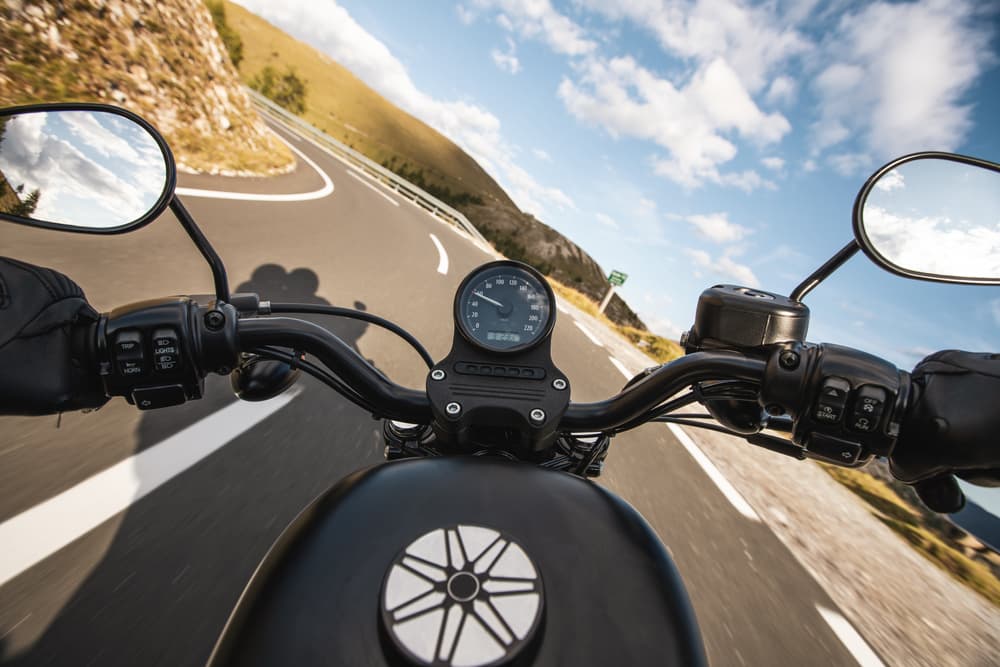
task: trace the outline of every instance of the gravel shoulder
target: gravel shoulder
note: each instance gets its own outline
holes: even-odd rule
[[[756,510],[772,530],[822,586],[854,626],[889,665],[1000,665],[1000,610],[931,563],[869,512],[867,505],[812,462],[802,462],[756,448],[737,438],[693,428],[685,428],[701,449]],[[574,316],[591,326],[612,353],[632,372],[656,364],[592,317],[574,309]]]

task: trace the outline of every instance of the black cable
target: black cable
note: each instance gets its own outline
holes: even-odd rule
[[[352,388],[337,377],[316,364],[279,349],[267,347],[261,347],[249,351],[261,357],[283,362],[288,364],[295,368],[300,368],[328,386],[348,400],[369,412],[376,413],[374,407]]]
[[[417,339],[401,327],[390,321],[372,314],[362,311],[321,304],[302,304],[283,302],[271,302],[270,307],[270,313],[302,313],[317,314],[361,320],[383,328],[395,334],[407,342],[418,353],[429,368],[434,367],[434,360]]]

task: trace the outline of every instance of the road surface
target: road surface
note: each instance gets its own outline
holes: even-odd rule
[[[265,404],[237,404],[225,378],[212,376],[204,400],[144,414],[117,398],[97,413],[45,418],[0,418],[0,551],[5,537],[30,540],[34,554],[23,564],[0,559],[0,654],[4,665],[202,665],[248,577],[279,532],[306,504],[348,472],[381,461],[380,423],[310,378],[301,382],[299,392]],[[405,326],[439,359],[447,352],[452,336],[451,306],[455,288],[470,270],[493,257],[451,227],[361,176],[305,139],[282,132],[320,171],[303,162],[293,174],[265,180],[181,176],[181,187],[238,193],[227,198],[184,196],[185,203],[226,262],[233,288],[252,289],[273,300],[311,300],[364,308]],[[636,506],[663,539],[687,583],[712,665],[878,665],[878,660],[807,572],[694,446],[682,444],[664,425],[649,425],[615,439],[602,482]],[[108,237],[61,234],[6,224],[0,226],[0,253],[56,268],[79,281],[98,310],[164,295],[209,293],[211,273],[178,224],[168,215],[131,235]],[[553,357],[569,377],[576,401],[603,399],[619,390],[631,368],[601,344],[602,333],[561,307],[554,334]],[[413,387],[422,387],[425,368],[408,346],[376,328],[324,321],[393,379]],[[304,194],[256,202],[240,194]]]

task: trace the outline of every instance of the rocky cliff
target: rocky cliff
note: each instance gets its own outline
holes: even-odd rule
[[[110,103],[133,110],[149,120],[167,137],[181,169],[214,173],[241,174],[267,174],[287,171],[295,166],[292,154],[261,121],[240,85],[238,76],[214,27],[210,14],[201,0],[79,0],[56,2],[32,2],[24,0],[0,0],[0,106],[51,101],[92,101]]]

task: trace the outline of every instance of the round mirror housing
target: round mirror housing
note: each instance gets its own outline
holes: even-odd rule
[[[1000,284],[1000,165],[970,157],[946,153],[926,152],[904,156],[883,166],[865,183],[855,202],[853,220],[855,237],[862,250],[877,264],[896,274],[931,281],[973,284]]]
[[[139,228],[158,217],[170,203],[176,183],[176,171],[173,157],[164,139],[147,121],[128,111],[107,104],[61,103],[14,107],[0,110],[0,219],[33,226],[87,233],[116,234]]]

